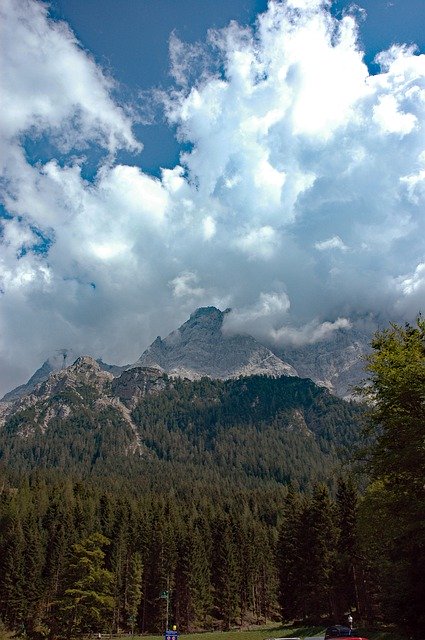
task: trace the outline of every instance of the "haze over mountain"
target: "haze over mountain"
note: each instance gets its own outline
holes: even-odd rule
[[[230,333],[225,328],[225,321],[232,311],[228,308],[223,312],[215,307],[201,307],[192,313],[186,322],[163,339],[159,337],[146,349],[135,363],[122,366],[107,364],[98,359],[100,369],[118,377],[124,370],[137,367],[154,367],[174,377],[181,377],[193,380],[205,376],[218,379],[226,379],[257,374],[275,377],[285,375],[307,377],[342,397],[349,396],[351,388],[363,377],[362,357],[368,348],[369,334],[354,329],[334,331],[324,340],[315,344],[296,347],[278,348],[273,351],[250,336]],[[5,395],[2,401],[12,401],[33,391],[36,385],[46,380],[52,371],[58,371],[74,361],[77,354],[71,350],[64,349],[44,362],[28,381]]]

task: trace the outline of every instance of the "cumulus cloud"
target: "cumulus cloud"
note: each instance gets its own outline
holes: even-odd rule
[[[170,66],[176,84],[163,98],[166,117],[185,146],[178,165],[155,178],[139,168],[114,161],[119,148],[137,153],[143,145],[134,138],[135,110],[118,102],[119,88],[84,49],[66,24],[50,19],[46,4],[33,0],[4,0],[1,6],[2,50],[0,160],[2,199],[5,213],[0,219],[0,328],[1,386],[4,391],[20,382],[53,351],[67,347],[121,363],[134,361],[153,338],[184,321],[194,305],[214,304],[235,309],[226,316],[226,331],[246,331],[272,342],[298,344],[322,340],[369,312],[404,317],[419,311],[424,293],[425,181],[425,57],[410,47],[394,46],[377,57],[380,72],[370,76],[358,43],[356,18],[349,14],[338,20],[329,13],[330,3],[322,0],[272,0],[252,30],[232,22],[226,29],[210,32],[205,43],[187,46],[172,35],[170,42]],[[91,151],[101,158],[92,180],[85,177]],[[30,142],[43,148],[36,162],[30,161],[26,148]]]
[[[114,87],[114,81],[100,70],[88,53],[81,48],[74,35],[65,23],[48,20],[46,4],[31,0],[4,0],[0,8],[1,23],[2,71],[1,85],[3,106],[1,134],[10,140],[26,132],[31,132],[31,136],[48,132],[63,150],[85,147],[88,140],[95,140],[103,144],[112,152],[123,146],[135,149],[141,147],[134,138],[131,129],[131,123],[124,110],[111,99],[111,91]]]
[[[170,282],[173,291],[173,295],[177,298],[182,298],[189,297],[193,299],[197,298],[201,296],[205,293],[203,289],[196,286],[196,284],[198,281],[196,274],[189,272],[183,272],[175,278]]]

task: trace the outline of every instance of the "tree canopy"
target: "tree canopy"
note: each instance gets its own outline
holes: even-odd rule
[[[396,616],[416,633],[425,625],[424,603],[425,599],[425,356],[425,320],[420,316],[414,325],[401,326],[394,324],[388,329],[377,333],[372,342],[373,351],[368,358],[367,365],[369,376],[363,394],[371,403],[369,430],[374,439],[370,450],[369,468],[373,481],[369,488],[362,508],[364,530],[368,530],[366,552],[381,579],[384,610]],[[370,522],[374,522],[375,528],[374,535],[370,530]]]

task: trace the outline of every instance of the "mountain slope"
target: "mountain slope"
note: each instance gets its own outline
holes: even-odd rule
[[[288,375],[297,375],[296,370],[274,354],[266,347],[257,342],[253,337],[240,335],[232,336],[223,336],[222,329],[224,317],[229,310],[222,312],[214,307],[198,308],[190,317],[189,320],[162,340],[159,336],[133,366],[142,366],[159,367],[171,375],[195,379],[205,376],[218,379],[224,379],[259,374],[275,376]]]
[[[47,359],[34,373],[27,382],[15,388],[4,395],[0,402],[13,402],[22,397],[31,394],[37,386],[48,379],[51,373],[60,371],[75,362],[78,356],[73,350],[68,349],[64,349],[58,351]],[[105,363],[100,358],[97,362],[101,370],[109,372],[114,375],[118,375],[127,367],[122,367]]]
[[[122,474],[136,478],[142,475],[150,481],[163,482],[163,473],[173,478],[177,474],[201,478],[207,475],[232,482],[260,484],[264,482],[293,483],[303,489],[318,480],[326,480],[341,461],[347,458],[358,437],[360,408],[340,400],[308,380],[287,376],[276,378],[257,376],[221,381],[204,378],[196,381],[173,379],[157,369],[134,367],[115,378],[91,358],[83,357],[67,368],[52,374],[29,395],[7,405],[0,428],[0,458],[6,466],[22,471],[38,467],[57,469],[92,475]]]
[[[112,374],[102,371],[98,363],[88,356],[77,359],[74,364],[59,371],[51,373],[48,379],[37,385],[30,394],[26,395],[12,403],[4,404],[0,422],[1,428],[0,439],[1,457],[8,463],[15,461],[23,468],[37,466],[67,469],[72,466],[90,470],[98,459],[113,458],[117,455],[142,455],[142,448],[137,429],[133,423],[128,408],[111,394]]]
[[[295,347],[287,347],[281,350],[275,349],[276,354],[292,365],[301,377],[309,377],[318,384],[326,387],[333,393],[343,398],[350,398],[353,394],[353,389],[365,377],[364,364],[364,356],[370,352],[372,330],[354,328],[337,331],[328,339],[312,344]]]

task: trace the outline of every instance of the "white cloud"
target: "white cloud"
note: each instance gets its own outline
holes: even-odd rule
[[[385,95],[379,98],[378,104],[373,107],[373,119],[381,128],[386,133],[398,133],[402,135],[405,135],[411,132],[414,128],[417,121],[416,116],[411,113],[404,113],[400,111],[398,102],[394,95]]]
[[[314,246],[318,251],[324,251],[333,249],[337,249],[344,252],[348,250],[348,248],[339,236],[332,236],[332,237],[322,241],[316,242]]]
[[[236,240],[235,244],[238,247],[251,258],[267,259],[271,257],[275,249],[277,241],[277,235],[275,230],[271,227],[267,225],[260,228],[251,229],[247,232],[243,232]]]
[[[195,298],[203,295],[206,292],[201,288],[196,286],[198,279],[195,273],[187,272],[187,271],[182,273],[175,278],[170,282],[173,291],[173,295],[177,298],[183,298],[188,297]]]
[[[213,217],[209,215],[204,218],[203,222],[204,232],[204,238],[207,240],[213,238],[216,232],[216,223]]]
[[[47,6],[34,0],[6,0],[1,4],[2,50],[0,157],[2,200],[7,213],[1,224],[0,295],[0,352],[3,390],[21,382],[51,352],[65,347],[122,362],[134,361],[158,333],[164,334],[186,319],[193,306],[210,303],[235,309],[226,318],[227,331],[244,330],[269,340],[298,344],[320,340],[337,329],[349,327],[349,318],[372,312],[407,316],[420,310],[424,289],[425,191],[424,187],[425,57],[402,45],[378,55],[381,72],[370,77],[357,41],[357,25],[350,14],[339,21],[331,16],[328,2],[300,0],[272,1],[253,31],[233,23],[222,31],[211,31],[206,42],[190,46],[170,38],[171,67],[178,86],[164,98],[167,118],[188,145],[178,164],[154,178],[137,167],[113,161],[119,148],[137,151],[141,145],[132,136],[133,112],[117,102],[118,87],[95,63],[66,25],[49,19]],[[50,158],[33,165],[28,162],[24,146],[28,140],[49,141]],[[105,155],[92,182],[85,179],[85,153],[93,149]]]
[[[304,325],[296,327],[290,324],[290,301],[285,292],[273,292],[269,293],[261,293],[258,300],[253,305],[243,308],[232,309],[231,313],[225,316],[223,332],[228,335],[240,333],[255,334],[267,343],[278,345],[287,345],[298,346],[315,343],[328,338],[337,330],[352,328],[352,323],[346,318],[338,318],[332,322],[327,321],[321,322],[316,318]]]
[[[417,265],[417,266],[413,274],[408,276],[401,277],[399,280],[399,286],[404,295],[409,295],[418,291],[418,289],[425,285],[425,263],[421,263]]]
[[[301,346],[307,344],[312,344],[329,338],[335,331],[348,329],[352,327],[352,323],[346,318],[338,318],[333,322],[328,321],[321,323],[316,320],[314,320],[301,327],[283,326],[271,332],[271,337],[274,343],[281,345],[283,344],[295,346]]]
[[[33,137],[36,132],[49,132],[63,149],[84,148],[91,139],[105,145],[112,152],[123,146],[134,149],[140,148],[131,131],[131,121],[110,96],[115,83],[102,72],[89,55],[78,44],[74,35],[65,23],[48,20],[46,4],[29,0],[3,0],[0,9],[2,70],[0,88],[3,103],[1,132],[8,140],[29,131]]]

